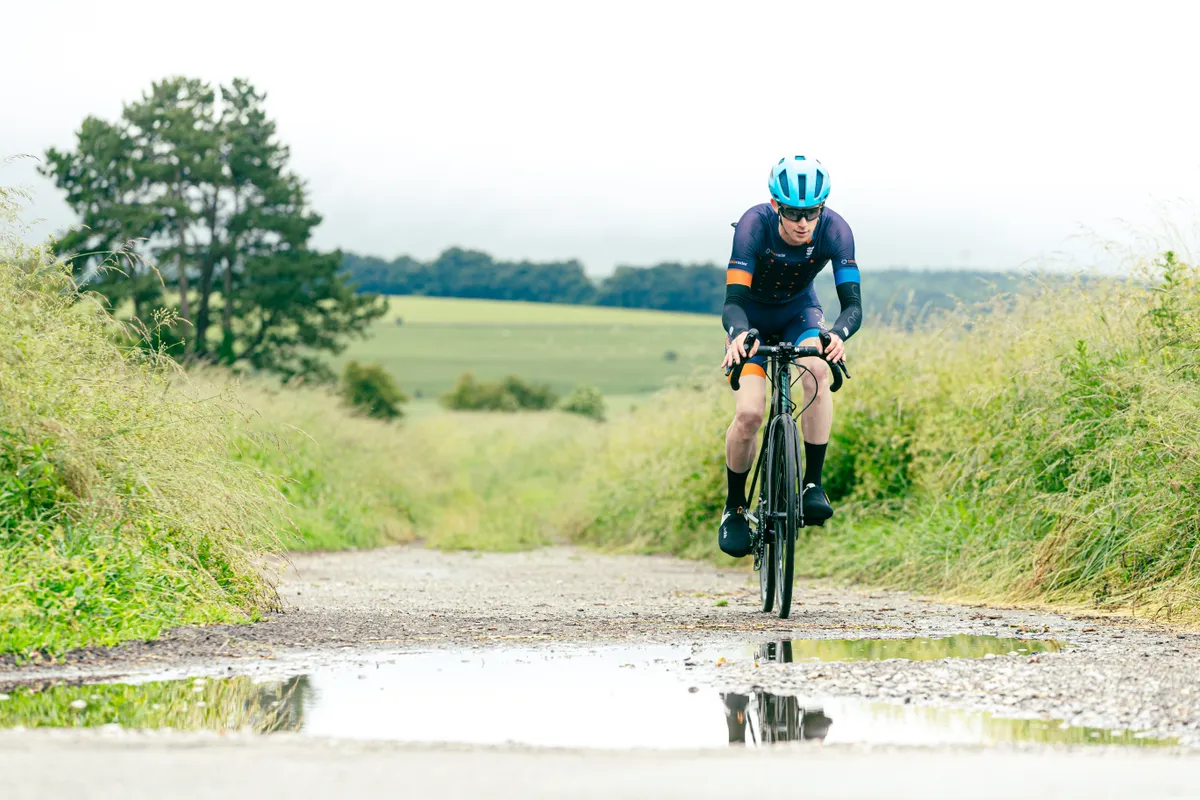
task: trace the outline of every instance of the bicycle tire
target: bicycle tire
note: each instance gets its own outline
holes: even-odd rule
[[[790,415],[781,415],[778,419],[772,444],[773,456],[771,479],[773,488],[771,505],[778,516],[775,518],[774,559],[777,608],[778,618],[785,619],[789,618],[793,586],[795,548],[797,536],[799,511],[798,474],[799,435],[795,421]]]
[[[766,522],[760,522],[760,542],[761,554],[759,558],[760,597],[761,609],[764,613],[769,613],[773,610],[775,597],[775,580],[774,551],[773,542],[768,539]],[[759,520],[764,520],[766,515],[762,515]],[[765,504],[761,510],[766,511]]]
[[[766,470],[759,485],[759,498],[758,509],[760,606],[763,613],[770,613],[774,607],[776,591],[776,575],[774,537],[772,530],[772,488],[769,470],[775,459],[772,448],[774,447],[774,425],[770,424],[763,446],[766,451],[762,463]]]

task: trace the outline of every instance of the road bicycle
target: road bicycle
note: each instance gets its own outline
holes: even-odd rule
[[[770,411],[748,494],[754,498],[756,487],[760,488],[756,508],[746,516],[752,527],[752,551],[755,571],[759,572],[761,609],[767,614],[775,608],[780,619],[789,617],[792,595],[795,548],[798,531],[806,526],[803,514],[802,493],[802,451],[796,418],[817,398],[815,394],[804,407],[798,410],[792,396],[793,383],[806,372],[816,379],[809,368],[795,361],[801,358],[824,358],[818,348],[782,342],[775,338],[766,338],[756,353],[768,358],[766,373],[771,387]],[[843,362],[828,362],[832,375],[831,391],[836,392],[850,375]],[[735,391],[739,388],[742,369],[746,363],[745,359],[729,370],[730,384]],[[751,329],[745,341],[745,350],[748,354],[759,337],[759,331]],[[820,336],[823,347],[829,347],[829,333],[822,332]],[[793,379],[791,368],[797,366],[797,376]],[[759,487],[760,473],[764,479]]]

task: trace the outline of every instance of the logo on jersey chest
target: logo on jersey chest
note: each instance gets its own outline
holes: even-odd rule
[[[782,260],[786,262],[790,259],[796,258],[796,256],[780,252],[776,252],[768,248],[765,253],[770,257]],[[814,244],[807,247],[805,253],[804,258],[812,258],[816,245]]]

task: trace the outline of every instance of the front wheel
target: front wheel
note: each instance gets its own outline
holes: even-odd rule
[[[773,560],[778,616],[782,619],[789,618],[793,585],[794,561],[799,515],[799,436],[795,420],[789,415],[781,415],[772,435],[770,482],[772,488],[769,506],[773,530]]]
[[[759,540],[756,556],[760,581],[760,598],[762,611],[768,613],[772,611],[774,605],[775,591],[774,544],[766,523],[765,506],[760,505]]]

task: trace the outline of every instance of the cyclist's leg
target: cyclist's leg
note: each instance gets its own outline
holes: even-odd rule
[[[751,533],[745,512],[750,503],[746,495],[746,485],[756,452],[757,434],[763,422],[766,394],[765,357],[756,356],[747,360],[741,372],[739,388],[735,395],[735,414],[726,436],[726,453],[728,493],[718,532],[718,540],[721,550],[734,557],[741,557],[751,553]],[[756,313],[757,309],[748,306],[747,311],[751,326],[763,331],[763,325],[774,321],[769,313]]]
[[[803,392],[801,423],[805,452],[802,484],[804,491],[802,500],[805,519],[820,523],[834,513],[822,488],[821,473],[833,421],[833,403],[830,389],[832,374],[828,363],[823,358],[803,358],[796,361],[803,368],[800,375]],[[798,313],[789,327],[788,336],[800,346],[818,346],[819,334],[823,327],[823,314],[819,305],[809,305]]]
[[[742,557],[751,553],[752,537],[745,510],[751,506],[747,495],[747,481],[754,462],[758,431],[763,421],[766,389],[765,374],[759,364],[747,363],[743,368],[739,390],[735,393],[736,403],[735,415],[726,435],[727,482],[728,492],[718,531],[718,542],[721,550],[732,557]]]
[[[753,465],[756,452],[758,432],[763,422],[765,412],[766,386],[765,372],[761,363],[756,363],[757,357],[744,366],[740,381],[740,388],[735,393],[735,413],[726,435],[726,461],[730,470],[739,473],[747,472]]]
[[[803,389],[803,407],[807,407],[800,418],[804,442],[823,446],[829,440],[833,417],[832,394],[829,389],[832,379],[829,364],[822,358],[797,358],[797,364],[805,368],[799,375]],[[788,339],[802,346],[819,346],[819,332],[823,329],[823,312],[820,306],[813,304],[800,309],[789,325],[786,334]]]
[[[757,436],[765,415],[766,386],[766,357],[757,355],[748,359],[741,373],[739,390],[735,394],[736,405],[734,418],[727,432],[726,443],[726,458],[732,484],[734,473],[746,473],[752,468],[756,454]],[[750,326],[758,330],[762,338],[786,332],[786,325],[794,313],[788,306],[771,306],[755,303],[747,303],[746,310]]]

